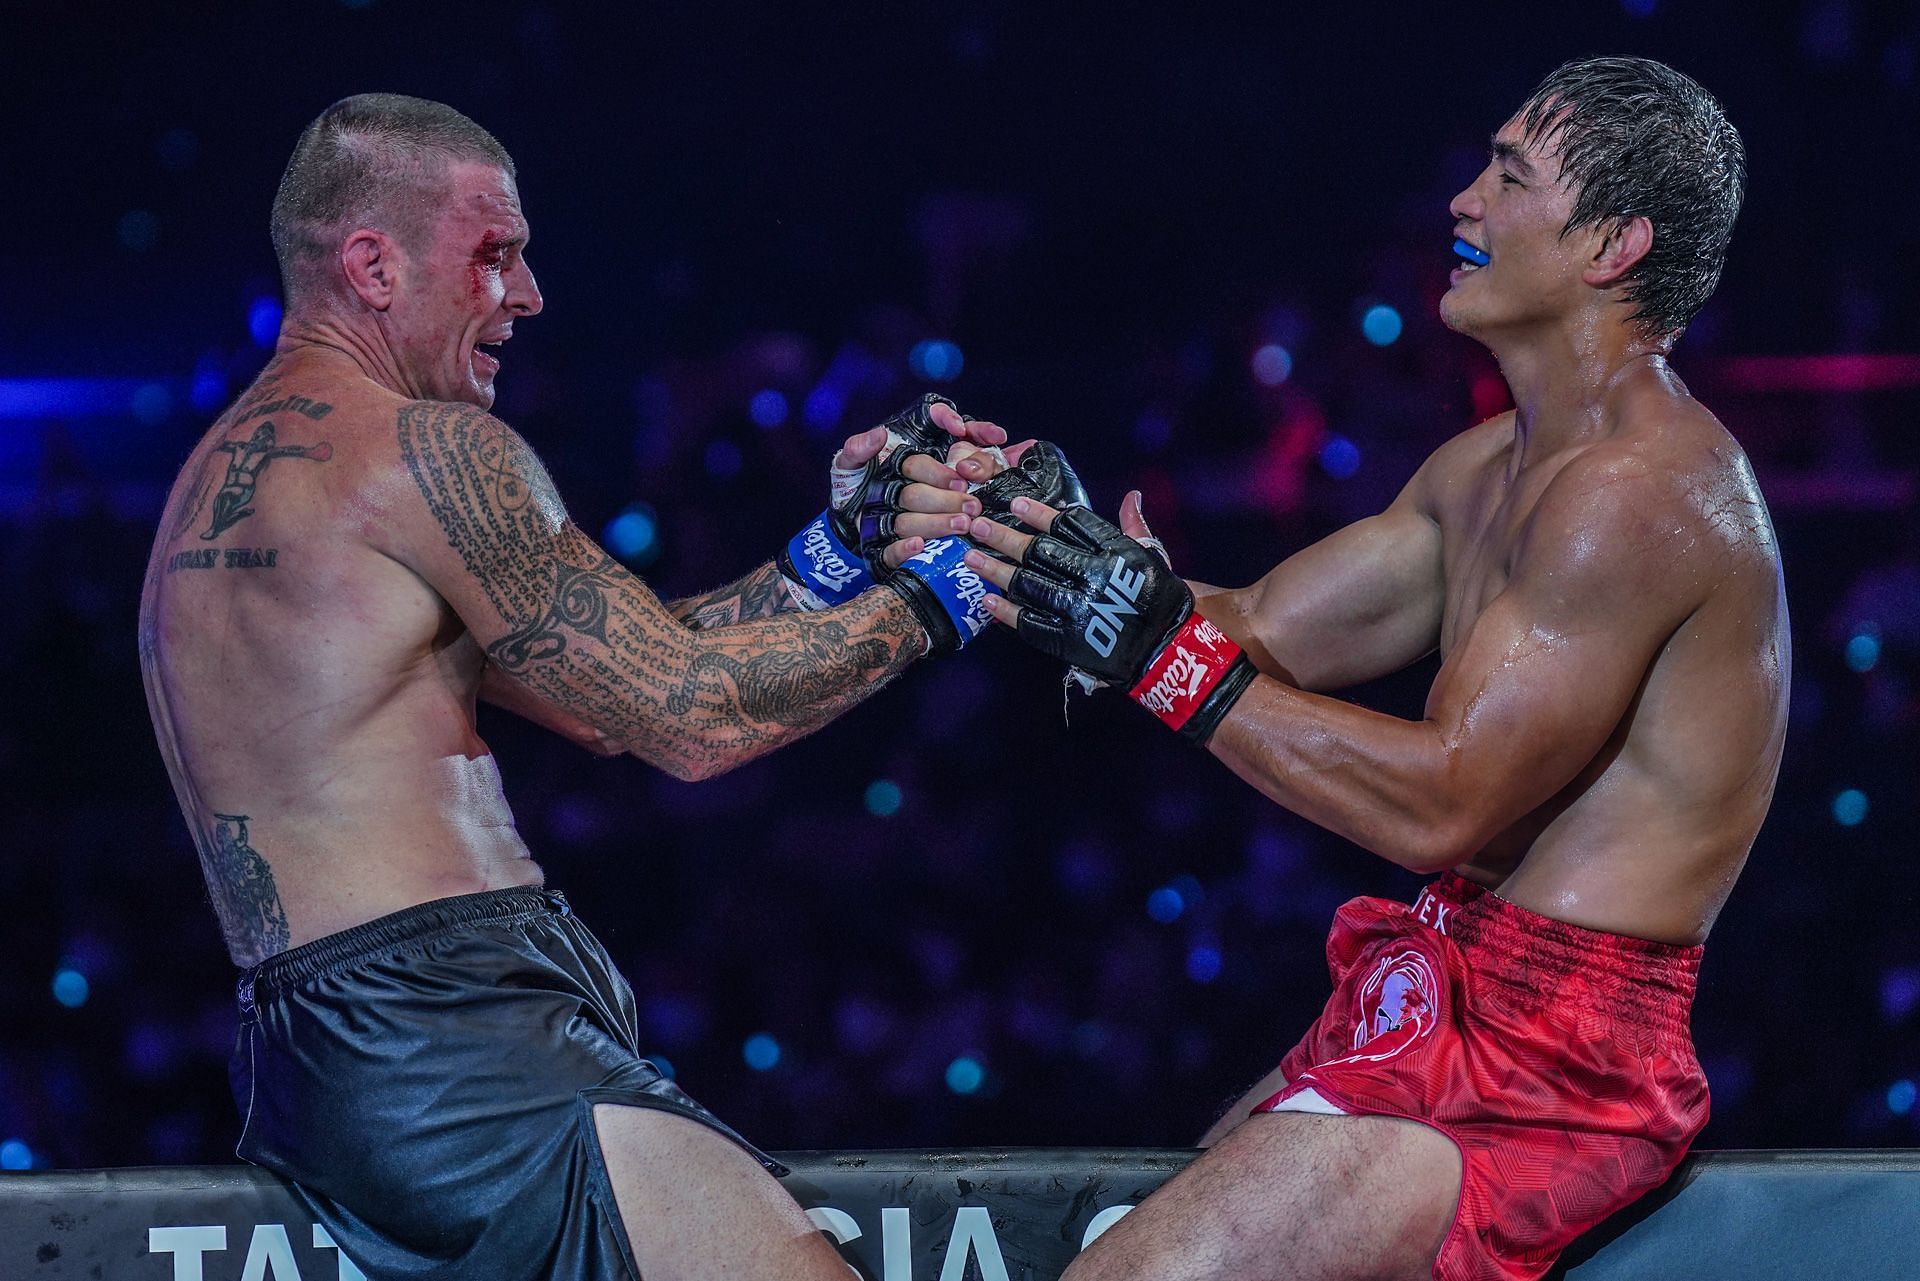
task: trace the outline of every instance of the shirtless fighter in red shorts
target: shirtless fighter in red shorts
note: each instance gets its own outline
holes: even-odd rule
[[[976,520],[973,537],[1020,564],[971,557],[1008,594],[989,608],[1031,642],[1131,695],[1280,804],[1407,868],[1440,875],[1412,905],[1359,898],[1338,912],[1327,948],[1336,992],[1307,1036],[1205,1140],[1209,1150],[1102,1237],[1067,1271],[1070,1278],[1539,1277],[1577,1235],[1663,1181],[1708,1117],[1708,1093],[1687,1029],[1701,947],[1768,809],[1786,725],[1789,640],[1777,545],[1744,453],[1668,367],[1667,352],[1716,285],[1743,188],[1743,146],[1719,107],[1695,82],[1655,62],[1606,58],[1561,67],[1493,138],[1491,162],[1451,206],[1461,265],[1441,305],[1444,322],[1494,351],[1519,407],[1442,445],[1388,509],[1288,558],[1256,585],[1235,591],[1182,583],[1156,554],[1089,511],[1014,503],[1038,537]],[[1399,670],[1438,647],[1444,661],[1419,722],[1384,716],[1321,694]],[[1138,496],[1129,496],[1121,525],[1144,536]]]

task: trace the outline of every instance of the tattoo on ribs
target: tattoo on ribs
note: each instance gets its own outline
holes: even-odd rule
[[[212,900],[230,951],[248,965],[286,948],[291,934],[270,865],[250,844],[248,828],[249,815],[214,814],[214,826],[198,841]]]
[[[783,589],[772,566],[690,606],[687,612],[742,622],[761,617],[750,636],[698,638],[637,579],[569,522],[548,474],[517,434],[479,410],[463,405],[415,402],[398,411],[398,441],[406,466],[449,546],[508,630],[485,647],[490,660],[538,695],[662,767],[700,770],[738,762],[818,726],[871,693],[921,652],[921,631],[885,593],[829,616],[779,612],[765,598]]]

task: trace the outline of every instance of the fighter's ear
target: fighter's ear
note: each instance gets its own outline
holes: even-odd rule
[[[376,311],[386,311],[392,304],[402,264],[400,252],[394,241],[384,233],[370,228],[360,228],[348,235],[341,247],[339,261],[348,286],[367,306]]]
[[[1655,233],[1650,219],[1643,215],[1615,219],[1606,224],[1604,234],[1599,238],[1583,274],[1584,281],[1591,286],[1602,288],[1618,283],[1632,272],[1651,250]]]

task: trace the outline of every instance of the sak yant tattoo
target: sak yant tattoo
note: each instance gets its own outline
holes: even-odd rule
[[[422,402],[398,412],[398,443],[407,468],[453,552],[507,629],[485,648],[490,660],[549,703],[616,739],[636,754],[681,776],[699,776],[750,758],[815,728],[871,693],[923,651],[924,634],[895,596],[878,592],[830,615],[777,611],[767,597],[781,585],[757,575],[685,606],[690,613],[744,624],[722,630],[691,630],[638,579],[572,525],[540,460],[510,428],[472,407]]]
[[[215,814],[213,828],[196,836],[214,906],[231,953],[242,965],[251,965],[286,948],[291,934],[271,868],[261,854],[251,846],[248,831],[249,815]]]
[[[706,594],[674,601],[667,607],[675,616],[696,630],[720,627],[794,611],[798,608],[777,566],[770,562],[740,580]]]

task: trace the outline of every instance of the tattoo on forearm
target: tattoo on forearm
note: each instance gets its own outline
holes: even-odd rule
[[[695,775],[747,759],[817,727],[876,690],[922,651],[922,634],[902,603],[888,593],[875,593],[830,614],[783,613],[766,602],[767,593],[785,590],[762,571],[688,609],[751,625],[696,634],[674,618],[648,588],[571,524],[544,468],[515,433],[471,407],[421,402],[399,410],[399,445],[408,470],[451,547],[509,630],[486,648],[489,658],[539,696],[663,768]]]
[[[792,595],[776,565],[770,562],[737,581],[707,594],[682,599],[671,603],[668,609],[691,628],[701,630],[769,617],[796,610]]]
[[[851,641],[845,626],[825,618],[802,639],[803,650],[774,649],[742,659],[714,650],[698,654],[689,666],[681,685],[667,696],[667,710],[676,715],[686,715],[711,691],[718,676],[730,684],[742,712],[753,721],[790,726],[813,725],[817,708],[843,698],[853,682],[862,681],[864,672],[888,670],[891,657],[882,639]]]
[[[212,901],[231,953],[242,965],[251,965],[287,947],[291,933],[270,865],[249,842],[248,815],[214,814],[214,827],[196,837]]]

